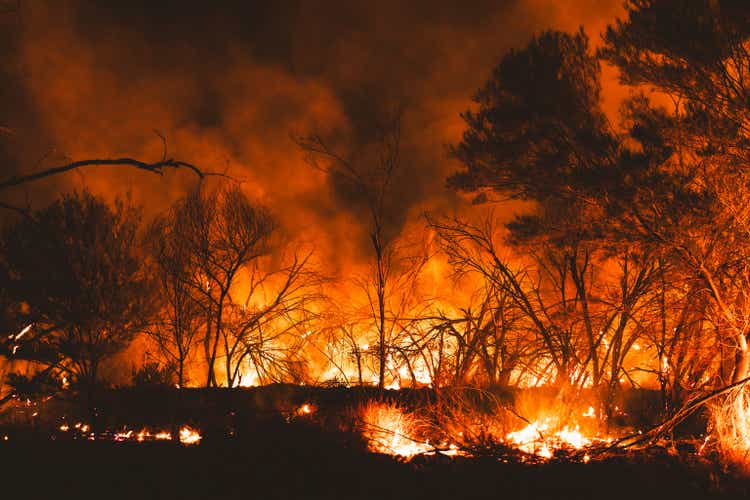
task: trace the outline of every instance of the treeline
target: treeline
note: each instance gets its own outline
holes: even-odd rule
[[[600,48],[594,52],[585,33],[545,32],[503,57],[465,117],[464,138],[449,151],[462,167],[448,179],[449,188],[473,194],[476,204],[520,201],[532,207],[502,226],[493,211],[478,208],[464,218],[429,213],[415,234],[391,236],[385,229],[394,176],[400,167],[401,111],[385,113],[367,147],[352,155],[329,146],[336,143],[318,135],[295,138],[310,164],[354,186],[368,206],[371,249],[370,272],[353,282],[335,282],[313,265],[313,258],[279,230],[273,216],[230,183],[190,193],[145,228],[138,211],[123,200],[112,206],[88,193],[68,194],[50,206],[18,218],[4,229],[0,254],[7,339],[3,342],[5,359],[34,361],[30,376],[8,375],[8,382],[18,391],[34,387],[61,388],[64,384],[97,385],[101,365],[141,335],[158,355],[143,374],[181,385],[230,386],[275,382],[454,386],[458,385],[592,387],[600,391],[607,409],[620,387],[653,384],[662,390],[665,404],[678,404],[688,392],[742,380],[749,372],[750,196],[750,9],[741,2],[632,0],[624,17],[607,28]],[[615,119],[602,111],[601,62],[614,65],[630,92]]]

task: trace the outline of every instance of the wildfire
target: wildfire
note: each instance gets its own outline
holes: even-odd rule
[[[443,431],[449,429],[446,437],[446,432],[439,432],[440,437],[433,443],[426,437],[432,437],[435,426],[429,426],[413,413],[409,413],[395,403],[372,401],[359,408],[359,415],[364,424],[362,432],[371,451],[409,459],[416,455],[431,455],[438,452],[447,456],[466,455],[471,446],[471,440],[467,443],[468,447],[456,445],[464,442],[462,427],[469,428],[474,424],[473,419],[459,416],[454,416],[450,427],[440,426]],[[530,422],[523,428],[506,433],[503,440],[504,444],[541,459],[551,459],[560,451],[581,451],[580,459],[585,463],[589,462],[592,456],[585,452],[598,443],[609,443],[612,439],[586,435],[579,425],[571,423],[562,426],[555,418],[549,417]],[[590,407],[586,414],[594,412]],[[491,436],[494,431],[489,431]],[[478,434],[472,431],[472,435]]]
[[[391,455],[405,459],[409,459],[417,455],[433,455],[437,453],[448,456],[454,456],[466,454],[458,445],[446,441],[433,444],[427,439],[420,438],[420,429],[422,425],[419,418],[413,414],[405,411],[395,403],[371,401],[359,408],[359,415],[364,424],[363,433],[368,442],[369,449],[373,452]]]
[[[543,458],[552,458],[556,450],[580,450],[592,445],[596,438],[589,438],[582,433],[578,424],[573,427],[565,426],[553,431],[554,427],[549,418],[544,420],[532,422],[522,429],[517,431],[511,432],[506,435],[506,440],[521,451]],[[584,462],[588,462],[590,458],[587,454],[583,458]]]

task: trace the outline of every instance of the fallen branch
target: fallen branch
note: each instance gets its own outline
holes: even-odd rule
[[[621,448],[625,449],[634,447],[645,443],[652,444],[660,438],[674,430],[674,428],[700,408],[712,400],[730,391],[746,384],[750,381],[750,377],[747,378],[718,389],[689,401],[672,416],[651,428],[647,431],[643,433],[628,435],[613,442],[608,446],[599,451],[604,452],[617,448]]]

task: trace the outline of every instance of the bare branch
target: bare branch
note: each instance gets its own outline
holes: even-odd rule
[[[145,162],[131,158],[118,158],[114,159],[96,159],[82,160],[58,166],[45,169],[41,171],[30,174],[10,177],[0,181],[0,190],[9,188],[59,174],[85,167],[95,166],[102,167],[123,167],[134,168],[157,174],[162,176],[166,169],[177,169],[182,168],[190,170],[202,179],[208,176],[215,176],[228,177],[224,174],[205,172],[193,164],[173,159],[164,159],[160,161],[152,163]]]

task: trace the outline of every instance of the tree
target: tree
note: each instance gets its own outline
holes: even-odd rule
[[[90,395],[100,380],[100,369],[103,362],[126,347],[135,335],[145,327],[151,315],[150,284],[136,245],[139,211],[119,199],[113,206],[85,191],[66,195],[46,208],[31,212],[28,217],[17,219],[4,229],[0,246],[0,262],[4,287],[9,296],[11,320],[16,326],[17,333],[7,339],[5,355],[15,359],[24,359],[44,368],[39,374],[48,375],[58,381],[64,377]]]
[[[240,275],[252,263],[270,251],[270,238],[276,227],[275,221],[264,207],[254,206],[237,185],[210,192],[200,189],[191,193],[176,204],[160,223],[174,239],[173,243],[188,259],[186,266],[188,273],[176,275],[190,289],[192,297],[200,302],[205,315],[203,343],[207,366],[206,386],[217,386],[215,368],[219,355],[229,356],[231,334],[226,328],[233,306],[236,302],[233,298]],[[227,382],[233,382],[233,370],[227,363]],[[226,363],[231,361],[226,357]]]
[[[373,374],[373,382],[377,383],[380,378],[381,351],[377,345],[382,335],[388,348],[385,352],[383,387],[402,387],[407,379],[413,387],[419,384],[436,383],[432,362],[434,353],[438,358],[442,354],[431,341],[430,323],[435,319],[433,311],[434,299],[423,291],[423,275],[430,258],[428,247],[421,238],[407,244],[391,243],[389,253],[383,263],[386,277],[386,287],[382,295],[385,331],[378,330],[380,297],[377,285],[377,274],[372,274],[355,279],[354,283],[361,292],[361,300],[354,299],[326,313],[327,325],[324,329],[326,343],[324,347],[315,346],[331,365],[328,372],[340,375],[347,384],[355,377],[360,385]],[[405,243],[405,238],[401,238],[399,243]]]
[[[477,110],[462,114],[468,126],[461,142],[450,149],[453,156],[462,162],[464,169],[449,178],[449,185],[457,189],[477,193],[476,202],[515,200],[533,201],[533,207],[510,222],[505,243],[529,257],[526,267],[512,266],[500,256],[492,221],[476,226],[460,220],[435,223],[445,249],[455,264],[472,270],[508,293],[539,335],[544,356],[554,368],[557,384],[606,386],[607,401],[619,384],[627,354],[639,335],[638,319],[649,303],[657,267],[652,250],[626,245],[612,234],[608,226],[611,206],[606,199],[622,187],[623,138],[612,130],[600,106],[600,68],[596,56],[589,50],[587,37],[582,30],[574,34],[546,32],[531,40],[527,46],[504,56],[485,85],[476,95]],[[617,286],[610,286],[603,275],[603,268],[617,268]]]
[[[190,283],[191,267],[191,257],[185,247],[181,245],[181,236],[174,233],[175,225],[170,225],[167,218],[157,218],[148,230],[147,245],[151,253],[157,290],[157,298],[160,310],[154,322],[147,328],[147,333],[155,342],[162,356],[166,361],[166,367],[171,370],[179,387],[184,387],[186,383],[185,365],[195,344],[199,339],[205,318],[203,307]]]
[[[384,389],[388,351],[387,333],[389,329],[386,316],[386,291],[389,280],[389,263],[392,251],[391,246],[393,239],[386,236],[384,226],[389,202],[390,189],[394,174],[400,162],[401,119],[402,113],[399,108],[394,114],[375,120],[372,136],[366,138],[363,144],[358,144],[353,153],[348,155],[338,152],[322,136],[314,134],[307,136],[295,138],[296,143],[307,155],[307,161],[314,167],[344,180],[352,185],[365,200],[370,220],[370,240],[374,254],[372,278],[375,291],[372,314],[378,334],[378,388]]]
[[[477,201],[516,199],[536,202],[534,213],[518,216],[510,225],[510,243],[528,248],[536,245],[540,270],[556,281],[563,313],[567,314],[567,301],[582,308],[593,372],[599,372],[596,340],[590,320],[586,276],[591,250],[586,242],[597,229],[591,225],[590,209],[578,185],[595,183],[603,165],[609,162],[616,143],[607,130],[607,122],[600,108],[599,64],[588,48],[588,39],[582,30],[573,35],[556,32],[546,32],[535,38],[522,50],[513,50],[502,58],[489,80],[475,97],[478,109],[463,114],[467,129],[461,142],[450,151],[466,168],[449,178],[449,185],[457,189],[479,193]],[[565,380],[570,380],[574,351],[569,334],[559,337],[567,328],[547,324],[538,293],[529,295],[524,288],[525,273],[512,270],[498,257],[491,220],[482,227],[460,228],[461,220],[454,224],[442,224],[437,227],[455,260],[472,264],[487,277],[498,280],[498,286],[511,286],[512,295],[540,333],[558,373]],[[477,244],[479,255],[461,251],[460,240]],[[571,299],[565,287],[572,277],[575,293]],[[489,263],[480,253],[488,253]]]
[[[622,170],[631,174],[627,182],[630,189],[606,193],[612,220],[627,237],[651,246],[685,270],[687,279],[697,285],[696,291],[708,299],[722,337],[734,344],[735,360],[731,381],[743,380],[749,373],[747,280],[750,276],[747,264],[750,246],[750,227],[747,215],[750,204],[750,176],[746,167],[750,155],[749,88],[750,66],[748,7],[745,3],[726,1],[663,1],[639,0],[626,3],[627,18],[608,27],[601,56],[618,66],[624,83],[636,86],[648,85],[674,101],[673,110],[656,107],[646,97],[635,97],[626,107],[630,135],[640,147],[621,156]]]
[[[225,346],[226,367],[228,371],[227,382],[229,386],[240,382],[242,368],[249,365],[255,372],[258,382],[273,382],[292,381],[299,384],[305,380],[302,351],[306,338],[313,333],[315,322],[319,318],[318,307],[323,295],[320,288],[325,281],[310,265],[312,253],[300,254],[295,251],[287,263],[281,255],[276,255],[282,263],[278,269],[262,269],[256,261],[247,271],[247,284],[244,301],[233,305],[231,320],[231,336],[227,336]]]
[[[543,209],[564,209],[568,213],[581,206],[580,189],[572,190],[576,184],[601,182],[598,176],[602,164],[611,158],[616,143],[607,130],[607,120],[600,108],[599,62],[588,50],[588,38],[582,30],[573,35],[557,32],[546,32],[535,38],[522,50],[513,50],[504,56],[485,85],[473,98],[479,109],[461,114],[467,125],[462,141],[451,148],[451,155],[461,162],[465,169],[448,178],[449,185],[455,189],[478,193],[478,202],[495,198],[529,200],[539,202]]]
[[[29,174],[14,175],[0,180],[0,192],[4,191],[42,179],[78,169],[90,167],[132,168],[160,175],[169,169],[186,169],[193,172],[201,179],[207,176],[221,175],[203,171],[194,165],[180,160],[168,159],[166,155],[166,142],[165,144],[165,154],[161,161],[153,162],[146,162],[132,158],[98,159],[89,159],[76,161],[48,168]],[[28,213],[27,209],[0,201],[0,208],[6,209],[24,214]]]
[[[621,254],[626,246],[641,253],[638,261],[650,256],[663,266],[679,268],[712,305],[707,315],[713,318],[723,337],[735,345],[734,381],[746,378],[750,364],[748,344],[748,307],[744,283],[748,281],[750,182],[746,167],[748,156],[748,36],[747,7],[736,2],[639,0],[626,3],[627,19],[608,28],[600,55],[619,67],[625,84],[649,86],[672,99],[674,110],[656,107],[645,95],[635,95],[623,105],[624,133],[614,133],[599,109],[597,61],[588,51],[584,35],[544,34],[532,41],[527,48],[504,57],[487,86],[478,94],[479,112],[465,114],[469,128],[462,141],[453,151],[467,169],[450,179],[454,187],[534,201],[538,211],[530,217],[520,217],[509,227],[512,231],[566,244],[580,242]],[[691,33],[691,41],[686,44],[685,33]]]

